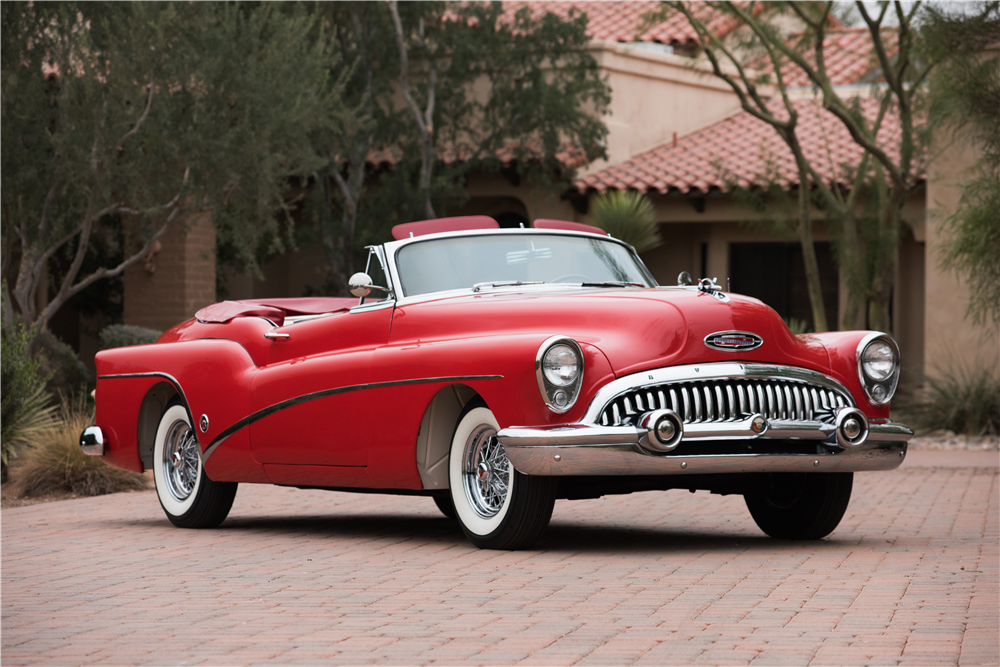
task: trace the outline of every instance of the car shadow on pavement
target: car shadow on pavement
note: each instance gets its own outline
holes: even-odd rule
[[[729,553],[761,550],[770,553],[807,549],[814,552],[857,548],[865,543],[856,535],[846,534],[839,537],[836,533],[824,540],[799,542],[773,539],[761,534],[685,529],[618,526],[591,526],[572,523],[554,522],[531,551],[599,554],[711,552]],[[256,535],[342,539],[397,542],[404,539],[410,546],[422,542],[439,546],[443,543],[474,548],[465,537],[457,523],[443,517],[406,516],[387,514],[277,516],[240,516],[228,518],[218,529],[205,529],[191,532],[215,540],[221,535],[246,536]],[[109,521],[112,527],[122,527],[123,523],[148,529],[184,530],[171,527],[165,518],[161,520]]]

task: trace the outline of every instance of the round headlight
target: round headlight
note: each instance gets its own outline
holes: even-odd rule
[[[548,349],[544,355],[542,365],[544,375],[546,380],[553,385],[563,387],[570,385],[575,381],[578,375],[578,360],[575,350],[566,344],[557,344]]]
[[[890,377],[894,371],[896,362],[894,352],[888,344],[882,341],[874,341],[865,348],[861,356],[862,367],[866,375],[873,380],[882,381]]]

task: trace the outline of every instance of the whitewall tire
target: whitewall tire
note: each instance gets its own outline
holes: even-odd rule
[[[190,528],[215,527],[222,523],[230,511],[237,488],[237,483],[214,482],[207,476],[202,466],[201,451],[191,424],[187,409],[181,404],[171,403],[162,414],[155,436],[153,461],[154,481],[159,501],[169,520],[176,526]]]
[[[500,428],[492,413],[480,400],[468,405],[459,420],[452,439],[449,462],[449,485],[456,516],[468,538],[479,547],[510,550],[530,547],[544,532],[550,519],[554,503],[556,483],[552,478],[526,476],[516,471],[507,458],[503,447],[495,437]]]

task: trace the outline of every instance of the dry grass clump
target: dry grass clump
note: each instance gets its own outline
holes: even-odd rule
[[[64,404],[59,418],[54,426],[39,431],[32,439],[10,471],[11,483],[16,496],[36,497],[57,493],[70,493],[82,496],[93,496],[125,491],[147,489],[149,485],[147,478],[140,474],[106,465],[99,457],[86,455],[82,451],[79,444],[79,435],[85,428],[93,423],[93,412],[82,405]]]

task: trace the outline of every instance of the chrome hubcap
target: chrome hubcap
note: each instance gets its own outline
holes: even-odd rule
[[[474,431],[470,436],[465,448],[465,463],[463,473],[465,492],[471,506],[482,518],[490,518],[498,514],[503,506],[509,490],[510,464],[503,447],[496,438],[496,431],[490,426],[484,425]]]
[[[162,470],[167,489],[176,500],[183,501],[187,499],[194,490],[200,471],[201,464],[198,443],[190,426],[185,421],[176,421],[170,428],[167,433],[163,451]]]

